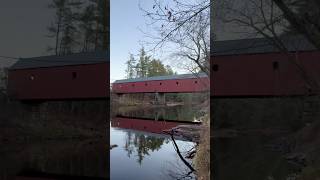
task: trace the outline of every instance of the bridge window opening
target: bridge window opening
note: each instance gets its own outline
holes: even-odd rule
[[[196,84],[199,82],[195,81],[195,85]]]
[[[176,84],[177,85],[180,83],[177,81]]]
[[[273,64],[273,68],[274,70],[278,70],[279,68],[279,63],[276,61],[274,61]]]
[[[216,72],[219,70],[219,66],[216,64],[214,64],[212,69],[215,73]]]
[[[77,77],[77,73],[76,72],[72,72],[72,79],[76,79]]]
[[[145,83],[145,87],[146,86],[149,84]]]
[[[30,75],[29,79],[32,80],[36,79],[34,78],[36,77],[32,74],[33,75]]]
[[[161,81],[160,84],[161,85],[162,85]]]

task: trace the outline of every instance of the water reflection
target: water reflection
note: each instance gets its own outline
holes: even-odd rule
[[[114,116],[120,116],[134,118],[141,118],[159,120],[173,120],[180,121],[189,122],[193,121],[199,117],[204,115],[204,112],[202,112],[200,107],[189,105],[180,105],[178,106],[174,106],[172,107],[168,106],[164,106],[160,107],[154,106],[141,107],[133,106],[123,106],[116,109],[114,113]]]
[[[137,160],[140,165],[141,165],[143,158],[150,155],[150,151],[152,152],[157,151],[160,149],[163,144],[165,140],[165,138],[163,138],[155,137],[139,133],[134,133],[129,131],[126,135],[124,148],[127,152],[127,154],[129,158],[132,156],[133,152],[136,152],[137,154]],[[169,141],[167,139],[166,143],[167,145]]]
[[[38,102],[36,101],[29,102],[9,101],[0,98],[0,180],[23,179],[68,179],[72,178],[77,179],[107,179],[109,175],[109,138],[107,138],[109,117],[109,102],[105,100],[90,100]]]
[[[85,140],[81,141],[69,140],[64,141],[52,141],[17,144],[1,144],[0,151],[1,151],[0,158],[0,179],[2,180],[34,178],[53,179],[68,179],[72,178],[87,179],[107,179],[109,175],[108,172],[109,165],[108,160],[108,145],[103,140]]]
[[[177,120],[182,116],[176,116],[171,114],[172,117],[176,117],[169,120],[165,120],[157,119],[155,115],[160,112],[166,117],[172,112],[180,112],[175,110],[166,111],[166,108],[158,109],[159,111],[152,107],[138,110],[131,107],[123,107],[117,112],[118,116],[112,118],[111,123],[111,128],[110,132],[111,138],[111,144],[117,144],[118,146],[110,151],[111,170],[110,172],[111,179],[183,179],[195,179],[195,176],[181,160],[176,152],[169,136],[163,133],[163,131],[184,124],[190,124],[194,118],[194,114],[186,121]],[[192,142],[188,142],[176,136],[176,141],[184,156],[195,144]],[[191,159],[187,161],[191,163]]]
[[[227,138],[218,138],[213,140],[214,147],[212,150],[214,157],[213,163],[215,168],[214,167],[213,175],[215,179],[230,180],[236,179],[240,180],[253,179],[270,180],[268,179],[283,180],[287,180],[288,175],[295,172],[296,168],[288,163],[283,155],[278,152],[271,151],[265,147],[266,145],[273,141],[274,137],[258,136],[247,136],[249,137]]]

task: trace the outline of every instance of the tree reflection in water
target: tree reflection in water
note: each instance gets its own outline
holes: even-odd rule
[[[178,160],[171,162],[167,162],[166,164],[166,168],[163,168],[163,171],[161,179],[165,180],[166,179],[184,180],[191,180],[196,179],[196,177],[194,171],[192,171],[182,163],[180,159],[176,159]]]
[[[127,155],[130,159],[133,153],[136,153],[138,158],[137,160],[140,165],[141,165],[143,160],[145,156],[149,156],[149,152],[157,151],[161,149],[161,147],[164,143],[168,144],[170,140],[160,137],[151,136],[146,134],[136,132],[132,133],[133,132],[128,131],[125,138],[125,145],[124,149],[127,151]]]

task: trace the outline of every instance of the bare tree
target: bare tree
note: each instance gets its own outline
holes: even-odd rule
[[[55,45],[54,49],[55,55],[58,55],[59,53],[58,49],[59,45],[61,32],[62,27],[63,19],[65,16],[65,9],[67,5],[67,1],[65,0],[53,0],[53,2],[47,6],[51,9],[56,9],[56,12],[55,19],[47,29],[48,29],[49,33],[48,37],[53,38],[55,38]],[[49,47],[49,50],[51,50],[54,48]]]
[[[196,64],[199,69],[209,75],[209,54],[210,45],[209,47],[210,35],[210,0],[187,1],[179,0],[174,0],[165,4],[160,0],[154,0],[153,7],[149,9],[144,8],[140,6],[141,11],[142,10],[149,21],[148,25],[156,30],[156,36],[148,33],[145,34],[151,39],[147,43],[152,45],[153,49],[160,49],[166,44],[172,44],[178,47],[173,53],[173,57],[187,59],[191,62]]]
[[[304,35],[310,42],[314,44],[314,46],[318,49],[320,49],[320,22],[318,16],[319,18],[320,12],[320,1],[318,0],[272,0],[279,8],[282,12],[284,16],[295,30],[300,33]],[[308,10],[301,14],[300,13],[295,11],[298,6],[303,6],[304,8]]]
[[[298,70],[307,87],[311,90],[318,89],[318,85],[314,78],[307,73],[302,65],[297,61],[295,57],[290,51],[290,50],[282,37],[285,30],[289,25],[289,23],[284,15],[280,9],[278,8],[273,0],[257,0],[235,1],[227,0],[222,3],[218,4],[219,5],[218,9],[223,9],[220,14],[216,14],[214,18],[219,19],[223,23],[227,24],[231,24],[238,29],[236,33],[244,34],[248,37],[262,37],[266,39],[272,45],[278,49],[282,53],[286,55],[290,63],[294,65]],[[298,47],[296,50],[298,51]]]

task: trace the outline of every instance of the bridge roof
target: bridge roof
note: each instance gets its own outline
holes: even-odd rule
[[[265,38],[253,38],[251,39],[241,39],[233,40],[217,41],[213,41],[213,47],[211,52],[210,52],[212,56],[229,55],[250,54],[271,53],[276,52],[280,52],[280,50],[269,40]],[[288,35],[280,38],[280,39],[283,43],[283,44],[288,50],[289,51],[293,52],[298,51],[312,51],[317,49],[307,40],[307,39],[300,35],[292,36],[288,36]]]
[[[109,58],[105,52],[89,52],[87,53],[76,53],[67,55],[55,56],[57,55],[49,56],[45,56],[26,58],[22,58],[17,61],[10,69],[14,70],[17,69],[29,69],[33,68],[52,67],[65,66],[72,65],[93,64],[104,63],[109,62]]]
[[[204,73],[200,73],[196,74],[183,74],[177,75],[159,76],[152,77],[140,78],[128,79],[116,80],[114,83],[114,84],[121,83],[141,82],[142,81],[154,81],[165,80],[182,79],[189,79],[201,77],[209,77]]]

